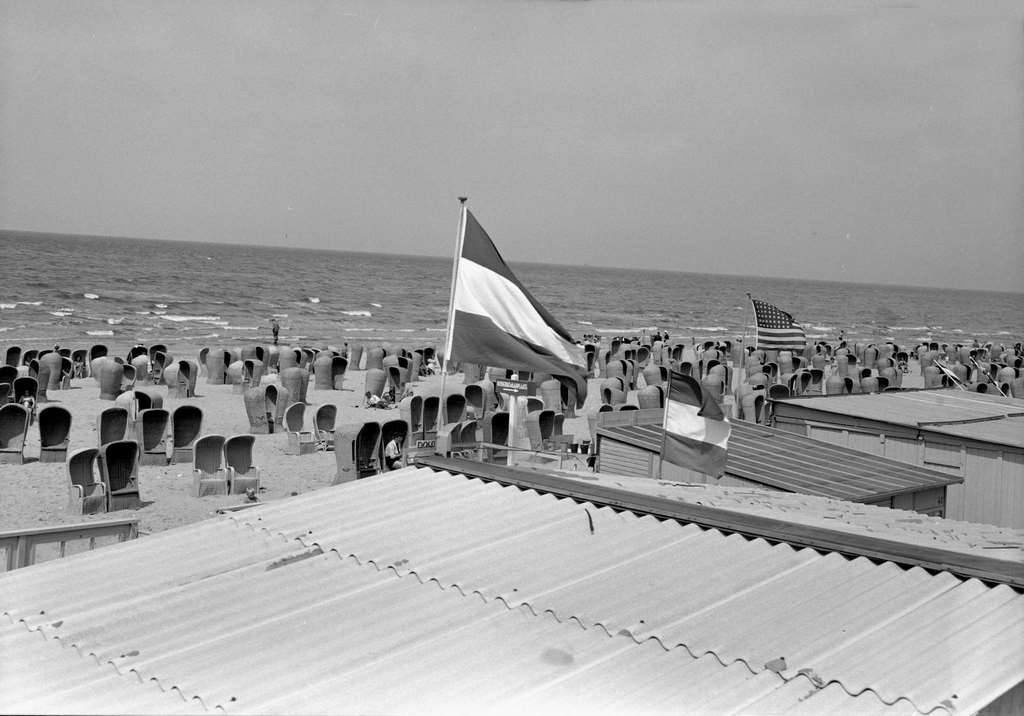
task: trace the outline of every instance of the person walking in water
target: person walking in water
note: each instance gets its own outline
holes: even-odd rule
[[[273,344],[276,345],[278,344],[280,326],[276,318],[271,318],[271,325],[273,337]]]

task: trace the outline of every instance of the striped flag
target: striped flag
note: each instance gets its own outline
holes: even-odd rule
[[[751,298],[754,309],[756,330],[755,348],[765,350],[803,350],[806,345],[806,335],[802,326],[794,321],[792,315],[769,303]]]
[[[563,381],[567,379],[575,383],[578,407],[583,405],[586,395],[586,358],[583,348],[575,343],[570,335],[527,290],[510,270],[487,234],[469,211],[464,206],[461,225],[461,251],[457,261],[449,321],[446,359],[550,374]]]
[[[661,456],[662,460],[715,477],[721,476],[725,471],[728,441],[731,431],[731,426],[717,402],[703,391],[700,384],[693,377],[672,370],[670,375],[669,390],[664,419],[664,440]]]

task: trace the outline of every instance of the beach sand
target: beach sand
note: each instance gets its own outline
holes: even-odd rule
[[[220,509],[249,504],[245,495],[194,497],[190,494],[192,482],[192,463],[179,463],[163,466],[143,465],[139,467],[140,494],[144,507],[86,516],[68,510],[69,481],[66,463],[39,463],[40,444],[38,426],[31,425],[26,442],[24,464],[0,464],[0,530],[18,530],[110,519],[138,519],[140,534],[153,533],[212,517]],[[330,486],[337,471],[336,453],[316,451],[305,455],[286,455],[287,433],[257,435],[253,459],[263,472],[258,500],[266,503]],[[197,380],[196,397],[187,399],[169,398],[167,386],[149,386],[163,398],[163,407],[171,412],[180,404],[195,404],[203,410],[202,434],[236,435],[250,432],[242,395],[229,385],[211,385],[203,375]],[[338,407],[336,427],[357,426],[372,419],[381,422],[401,417],[397,408],[385,411],[363,407],[365,370],[348,370],[344,390],[317,389],[312,379],[307,393],[306,428],[311,428],[314,413],[320,405],[331,403]],[[72,380],[70,390],[50,390],[48,403],[66,407],[73,417],[68,455],[78,449],[97,446],[97,416],[114,402],[100,399],[98,381],[92,377]],[[587,417],[600,407],[600,377],[591,379],[586,403],[575,418],[567,418],[562,432],[574,435],[576,443],[592,438]],[[410,385],[419,394],[439,393],[442,376],[433,374]],[[921,387],[923,383],[915,360],[904,378],[904,387]],[[171,346],[170,353],[176,357],[198,356],[197,346]],[[464,384],[462,373],[446,377],[446,391],[461,391]],[[271,373],[263,382],[277,382],[277,373]],[[577,457],[576,469],[586,469],[583,461]],[[635,404],[635,392],[630,392],[628,401]]]
[[[139,467],[140,494],[144,507],[88,516],[68,511],[69,480],[66,463],[39,463],[40,441],[38,426],[34,423],[29,429],[24,452],[25,464],[0,464],[0,530],[18,530],[113,519],[138,519],[140,534],[153,533],[212,517],[220,509],[250,503],[244,495],[193,497],[190,493],[192,482],[192,463],[178,463],[165,466],[143,465]],[[330,486],[337,471],[335,452],[315,452],[304,455],[286,455],[287,436],[284,432],[255,436],[254,461],[262,470],[260,502],[270,502]],[[196,382],[196,397],[185,399],[169,398],[167,386],[148,386],[163,398],[163,407],[171,412],[181,404],[194,404],[203,410],[202,434],[236,435],[250,432],[242,395],[228,385],[210,385],[202,375]],[[68,455],[79,449],[98,446],[96,421],[100,412],[115,402],[99,398],[99,383],[92,377],[72,380],[70,390],[48,390],[48,402],[39,404],[37,410],[49,404],[65,406],[73,414]],[[310,380],[304,426],[310,430],[316,409],[322,404],[335,404],[338,409],[336,427],[357,426],[369,420],[383,421],[400,418],[399,409],[382,410],[362,407],[365,370],[351,370],[346,373],[344,390],[317,389]],[[434,374],[411,384],[416,393],[438,392],[442,376]],[[583,411],[577,418],[566,420],[564,432],[586,437],[589,429]],[[463,375],[454,373],[445,379],[446,392],[463,389]],[[198,349],[170,346],[172,355],[184,357],[197,355]],[[599,400],[596,388],[589,393],[587,409],[596,410]],[[277,383],[277,374],[272,374],[262,382]]]

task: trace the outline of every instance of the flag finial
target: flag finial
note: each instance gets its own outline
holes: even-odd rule
[[[461,196],[457,198],[460,202],[463,206],[468,199],[468,197],[466,196]]]

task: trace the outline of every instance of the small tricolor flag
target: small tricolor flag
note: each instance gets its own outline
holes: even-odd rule
[[[660,458],[664,461],[715,477],[720,477],[725,471],[728,441],[732,428],[718,403],[703,391],[700,384],[692,377],[672,370],[670,374],[669,389],[664,421],[664,441]]]
[[[806,335],[802,326],[794,321],[792,315],[773,305],[760,300],[751,298],[754,309],[756,331],[755,348],[765,350],[803,350],[806,346]]]
[[[586,396],[586,356],[583,348],[575,343],[570,335],[526,289],[511,271],[487,234],[469,211],[463,206],[460,241],[461,249],[456,265],[446,352],[446,359],[550,374],[559,379],[569,379],[575,382],[577,405],[582,406]]]

